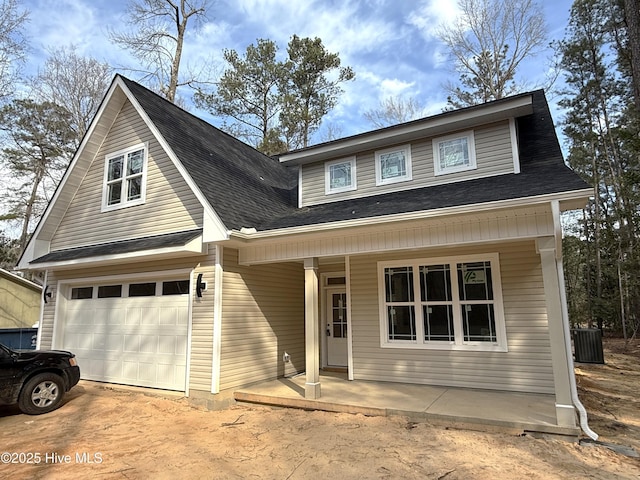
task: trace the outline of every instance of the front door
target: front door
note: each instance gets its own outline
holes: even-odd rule
[[[327,344],[327,366],[346,367],[348,363],[347,330],[347,312],[346,293],[344,289],[338,290],[327,290],[326,328]]]

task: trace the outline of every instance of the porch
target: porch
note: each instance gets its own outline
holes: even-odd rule
[[[496,391],[370,381],[349,381],[345,373],[321,372],[322,397],[315,399],[305,398],[305,375],[301,374],[294,377],[260,383],[234,391],[234,397],[237,402],[258,404],[281,407],[378,416],[388,416],[395,415],[406,416],[413,421],[484,431],[499,431],[517,434],[526,432],[561,436],[576,441],[581,431],[578,427],[564,427],[556,425],[556,409],[554,396],[550,395],[504,392]]]

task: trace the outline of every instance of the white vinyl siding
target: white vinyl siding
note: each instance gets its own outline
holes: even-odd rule
[[[411,166],[411,180],[376,186],[375,151],[360,152],[356,155],[357,169],[357,190],[325,195],[325,177],[324,162],[310,164],[301,166],[302,206],[306,206],[405,190],[514,172],[514,164],[510,131],[508,120],[474,129],[475,148],[477,169],[440,176],[436,176],[434,171],[432,138],[416,141],[410,144]]]
[[[303,371],[305,367],[304,332],[304,270],[300,263],[245,266],[238,265],[236,250],[225,248],[223,256],[223,280],[221,366],[220,391],[264,380],[273,379]],[[283,363],[284,352],[289,354],[291,363]]]
[[[215,248],[211,247],[209,256],[198,265],[192,275],[192,315],[191,348],[190,352],[191,358],[189,384],[189,389],[210,392],[212,387],[213,341],[214,317],[215,275]],[[197,297],[195,285],[199,274],[203,274],[202,281],[207,283],[207,289],[202,292],[202,297]]]
[[[554,393],[554,385],[543,283],[539,255],[535,252],[535,241],[522,241],[487,247],[463,247],[456,249],[455,255],[481,255],[495,251],[499,253],[506,332],[509,352],[417,350],[397,348],[380,348],[380,338],[377,269],[377,261],[406,260],[417,257],[421,258],[451,256],[451,249],[438,249],[382,255],[351,256],[351,293],[354,378],[360,380],[400,382],[539,393]]]
[[[189,230],[202,226],[202,206],[167,155],[131,104],[127,102],[118,116],[92,163],[51,241],[51,250],[90,245],[158,234]],[[101,211],[102,203],[105,157],[113,153],[148,142],[146,183],[147,187],[145,204],[105,212]]]

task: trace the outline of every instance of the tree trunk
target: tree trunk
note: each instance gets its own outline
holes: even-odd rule
[[[624,0],[625,19],[627,27],[628,37],[630,52],[632,76],[633,76],[633,87],[635,106],[638,113],[640,114],[640,8],[636,0]]]
[[[34,206],[36,201],[37,196],[37,192],[39,185],[42,180],[43,176],[42,174],[38,174],[34,181],[29,199],[27,201],[25,208],[25,212],[23,222],[22,229],[19,241],[20,255],[24,250],[27,243],[29,233],[29,227],[30,221],[33,215]]]

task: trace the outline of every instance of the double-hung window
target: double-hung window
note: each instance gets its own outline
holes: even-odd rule
[[[356,176],[356,160],[354,156],[349,158],[333,161],[325,163],[325,195],[355,190],[357,189]]]
[[[146,190],[147,144],[141,144],[106,156],[103,189],[103,201],[102,210],[106,211],[144,203]]]
[[[474,136],[473,131],[469,132],[436,138],[433,141],[434,172],[436,176],[451,173],[453,173],[476,169],[476,160]]]
[[[379,263],[379,282],[381,343],[382,347],[489,350],[506,351],[506,334],[502,301],[498,254],[489,254],[480,256],[417,260]]]

